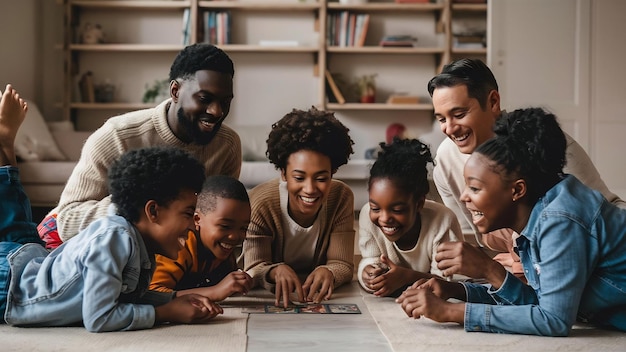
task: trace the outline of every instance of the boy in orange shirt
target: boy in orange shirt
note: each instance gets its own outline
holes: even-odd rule
[[[252,285],[252,278],[243,271],[237,270],[236,259],[236,249],[242,246],[250,220],[251,210],[247,192],[243,184],[232,176],[209,176],[205,181],[201,192],[198,196],[196,211],[194,215],[195,231],[190,230],[185,247],[179,251],[177,260],[173,260],[164,256],[157,256],[157,267],[150,285],[151,290],[166,292],[175,291],[177,297],[191,293],[199,294],[208,298],[212,301],[220,301],[236,293],[246,294]]]

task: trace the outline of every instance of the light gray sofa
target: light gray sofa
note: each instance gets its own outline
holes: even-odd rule
[[[44,207],[53,207],[57,204],[64,186],[79,158],[82,146],[91,132],[75,131],[69,122],[65,123],[51,123],[46,126],[25,126],[29,128],[36,128],[40,133],[35,137],[30,136],[22,139],[37,139],[36,144],[46,147],[47,156],[19,162],[21,180],[25,190],[30,199],[33,206]],[[242,183],[249,189],[263,182],[279,176],[278,172],[265,156],[266,141],[270,126],[231,126],[239,133],[242,143],[243,160],[240,176]],[[363,160],[357,160],[341,167],[335,177],[345,182],[352,188],[355,195],[355,210],[359,209],[367,199],[366,181],[369,171],[369,161]],[[49,129],[49,136],[41,135],[42,128]],[[58,152],[51,153],[48,151],[58,147]],[[36,117],[28,116],[33,119]]]

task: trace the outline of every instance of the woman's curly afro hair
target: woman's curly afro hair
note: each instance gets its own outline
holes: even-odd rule
[[[290,155],[301,150],[309,150],[317,152],[330,157],[332,173],[336,172],[339,167],[347,163],[350,156],[353,152],[353,141],[349,135],[349,129],[336,119],[333,112],[323,111],[313,107],[307,111],[294,109],[273,125],[267,141],[268,148],[266,154],[270,161],[280,170],[285,170]]]

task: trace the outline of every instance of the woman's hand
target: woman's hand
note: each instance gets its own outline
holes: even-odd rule
[[[303,289],[307,302],[321,303],[321,301],[330,299],[332,295],[334,283],[334,276],[330,270],[324,267],[317,267],[307,278],[303,286]]]
[[[297,275],[289,265],[285,264],[281,264],[271,269],[269,273],[269,277],[275,284],[275,306],[279,306],[282,298],[284,308],[288,308],[290,301],[290,294],[295,291],[298,299],[301,303],[305,301],[305,297],[301,283]]]

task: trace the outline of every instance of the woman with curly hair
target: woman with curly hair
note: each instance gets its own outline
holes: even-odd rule
[[[252,216],[243,250],[245,269],[254,279],[256,284],[275,292],[276,306],[282,301],[285,308],[291,302],[290,295],[294,291],[299,302],[319,302],[330,298],[334,289],[342,284],[351,281],[353,273],[354,219],[353,194],[348,186],[332,177],[339,167],[347,163],[354,143],[348,134],[349,130],[330,113],[313,108],[307,111],[295,109],[273,125],[267,141],[268,148],[266,154],[270,160],[280,172],[281,177],[256,186],[250,193]]]
[[[408,315],[415,318],[423,316],[439,322],[456,322],[464,325],[467,332],[473,331],[555,336],[567,336],[576,320],[626,331],[626,211],[609,202],[601,193],[586,186],[574,176],[562,173],[566,158],[566,138],[554,115],[539,108],[529,108],[515,111],[501,117],[496,124],[495,137],[480,145],[469,158],[464,169],[466,186],[461,198],[470,212],[475,226],[484,234],[502,228],[510,228],[520,235],[515,240],[528,285],[474,247],[473,257],[458,256],[465,243],[443,243],[437,254],[439,267],[444,273],[467,272],[481,273],[489,285],[448,282],[436,279],[419,280],[397,300]],[[465,301],[460,303],[447,301],[450,297]]]
[[[419,279],[432,277],[436,275],[442,276],[435,259],[438,245],[443,242],[456,241],[462,237],[460,226],[453,212],[441,204],[425,199],[429,189],[427,163],[433,162],[429,147],[416,139],[400,139],[396,137],[388,143],[381,143],[377,159],[370,171],[370,176],[368,184],[369,202],[362,207],[359,218],[359,246],[362,257],[358,267],[357,276],[361,285],[365,290],[378,296],[397,296],[404,289]]]

